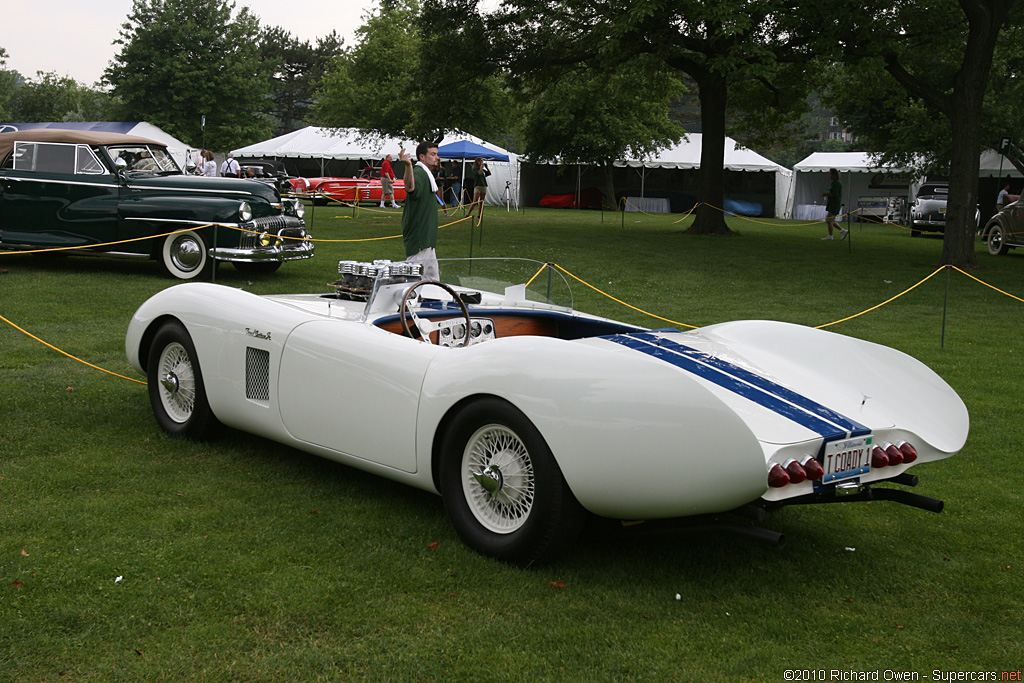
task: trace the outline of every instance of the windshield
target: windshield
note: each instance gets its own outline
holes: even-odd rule
[[[443,282],[457,286],[499,294],[504,294],[507,287],[526,284],[525,300],[573,308],[573,297],[569,283],[563,273],[551,264],[531,259],[507,258],[472,258],[468,259],[438,259]]]
[[[167,172],[180,173],[180,169],[165,148],[157,145],[125,145],[121,146],[111,146],[106,149],[117,167],[122,168],[120,161],[124,162],[124,168],[130,172]]]

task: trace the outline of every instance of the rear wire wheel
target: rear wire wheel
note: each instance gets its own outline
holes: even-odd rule
[[[454,528],[465,543],[483,554],[523,566],[548,561],[576,541],[585,520],[585,512],[571,492],[551,452],[540,433],[524,414],[503,400],[488,398],[477,401],[463,409],[449,425],[442,442],[439,466],[441,494]]]

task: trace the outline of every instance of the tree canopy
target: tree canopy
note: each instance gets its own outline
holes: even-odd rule
[[[777,82],[782,61],[803,59],[805,55],[793,34],[780,28],[789,8],[783,0],[522,0],[504,0],[500,10],[487,20],[512,72],[543,81],[558,77],[582,62],[599,71],[618,69],[639,57],[658,61],[663,68],[691,77],[696,84],[700,104],[703,137],[698,210],[691,231],[702,233],[729,233],[721,209],[724,192],[724,152],[730,88],[742,83],[748,92],[764,89],[763,102],[776,98],[775,121],[782,112],[798,113],[791,105],[808,82],[792,69],[785,79],[787,94],[781,97]]]
[[[354,127],[389,136],[415,135],[425,130],[415,103],[417,98],[413,79],[418,70],[420,42],[417,19],[419,6],[416,0],[387,0],[364,16],[365,22],[356,32],[356,44],[331,62],[323,79],[314,111],[316,121],[321,125],[340,128]]]
[[[328,66],[334,58],[340,55],[343,42],[336,31],[318,39],[315,45],[309,41],[301,41],[280,27],[266,27],[262,30],[259,44],[261,58],[270,77],[271,91],[261,112],[273,118],[280,133],[290,132],[311,122],[315,93]]]
[[[886,160],[933,170],[948,170],[950,187],[942,261],[967,268],[976,264],[974,245],[980,152],[997,134],[985,104],[993,65],[1020,61],[1014,36],[1004,36],[1013,47],[997,56],[1001,31],[1012,15],[1016,0],[938,0],[925,4],[908,0],[873,0],[851,3],[846,0],[822,0],[805,16],[804,33],[818,37],[820,51],[827,52],[822,40],[841,48],[833,74],[836,79],[827,99],[849,125],[864,146]],[[1008,103],[991,101],[996,111]]]
[[[119,100],[121,117],[127,120],[146,120],[193,145],[219,149],[228,149],[267,137],[272,129],[269,119],[260,112],[262,99],[269,90],[269,83],[256,40],[260,34],[259,22],[244,5],[233,18],[234,3],[227,0],[134,0],[133,7],[115,43],[121,48],[105,71],[104,81]]]

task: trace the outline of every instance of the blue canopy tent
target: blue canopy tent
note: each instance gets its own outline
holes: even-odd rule
[[[447,159],[474,159],[481,156],[484,159],[507,162],[510,160],[507,155],[487,148],[481,145],[472,142],[468,140],[461,140],[444,145],[438,146],[438,156]]]
[[[443,159],[461,159],[463,163],[462,173],[460,177],[464,177],[466,161],[479,157],[487,160],[503,162],[509,162],[510,158],[507,154],[485,147],[469,140],[458,140],[438,147],[438,156]],[[506,192],[506,207],[512,200],[510,194]],[[517,208],[519,201],[515,201]],[[511,186],[511,181],[506,183]]]

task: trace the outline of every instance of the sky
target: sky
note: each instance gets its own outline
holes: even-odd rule
[[[115,40],[132,7],[131,0],[0,0],[0,46],[6,49],[8,55],[6,68],[16,70],[26,77],[34,78],[37,72],[55,72],[60,76],[69,76],[89,87],[101,79],[103,71],[116,52]],[[260,18],[261,25],[280,26],[302,40],[313,41],[335,29],[349,47],[353,44],[355,29],[363,23],[365,14],[376,5],[374,0],[235,0],[235,14],[243,5]]]

